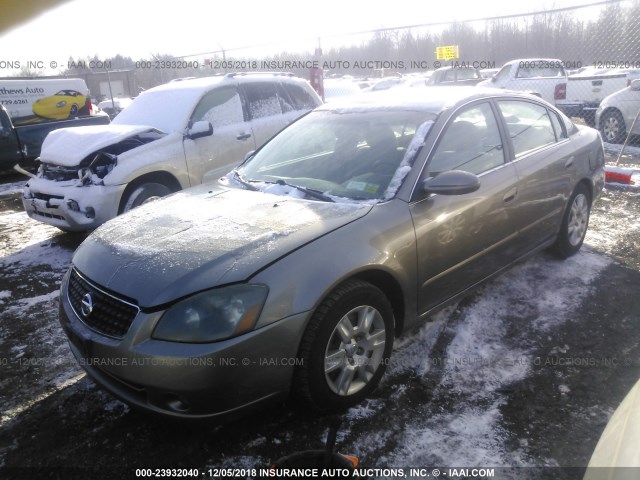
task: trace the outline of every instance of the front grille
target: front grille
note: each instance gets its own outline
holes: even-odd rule
[[[74,268],[71,273],[68,289],[68,298],[75,313],[82,322],[94,331],[112,337],[121,338],[125,335],[139,311],[138,307],[127,301],[107,292],[91,283],[80,275]],[[92,308],[83,310],[83,301],[91,300]]]
[[[58,166],[44,163],[42,170],[42,177],[49,180],[58,181],[67,181],[76,179],[80,178],[78,173],[79,167],[72,167]]]
[[[54,200],[60,200],[60,201],[64,200],[64,196],[58,195],[46,194],[38,192],[33,192],[31,197],[48,202],[53,199]],[[52,207],[57,208],[57,205],[53,204]]]

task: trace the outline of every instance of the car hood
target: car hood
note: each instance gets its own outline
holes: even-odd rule
[[[54,130],[47,135],[42,146],[40,158],[41,162],[70,167],[76,166],[89,155],[99,150],[127,139],[131,137],[155,130],[153,127],[136,125],[121,125],[110,124],[106,125],[84,126]]]
[[[246,281],[257,272],[296,249],[367,214],[372,209],[371,205],[344,203],[330,203],[242,189],[206,185],[175,194],[162,200],[144,205],[101,226],[83,242],[74,255],[73,264],[81,273],[100,286],[136,301],[141,308],[154,308],[199,291],[225,284]]]

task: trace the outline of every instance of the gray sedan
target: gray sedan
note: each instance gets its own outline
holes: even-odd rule
[[[75,356],[93,379],[122,400],[143,409],[175,417],[222,417],[294,396],[318,411],[336,411],[358,403],[375,389],[390,361],[394,338],[524,257],[546,248],[565,258],[580,250],[587,228],[591,206],[604,185],[602,140],[596,130],[577,126],[552,106],[533,96],[471,87],[437,88],[365,95],[322,106],[282,131],[219,182],[182,192],[138,208],[101,226],[79,247],[61,288],[60,319]]]

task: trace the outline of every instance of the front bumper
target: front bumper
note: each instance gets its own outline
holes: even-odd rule
[[[76,181],[59,182],[38,178],[32,178],[26,185],[23,192],[23,206],[28,215],[33,219],[47,223],[68,231],[82,231],[93,230],[103,223],[117,215],[120,200],[126,185],[103,186],[97,185],[78,186]]]
[[[298,346],[308,313],[291,316],[246,334],[227,340],[212,343],[196,344],[161,341],[150,337],[163,312],[138,313],[126,334],[120,340],[96,332],[83,323],[72,307],[68,295],[69,272],[62,283],[60,303],[60,322],[69,339],[71,350],[80,364],[95,382],[128,404],[152,412],[179,418],[217,418],[234,416],[265,403],[284,399],[288,396],[295,365],[300,361],[296,359]]]

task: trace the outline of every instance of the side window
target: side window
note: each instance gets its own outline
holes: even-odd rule
[[[448,124],[437,146],[428,166],[428,173],[431,175],[450,170],[462,170],[477,174],[481,173],[504,164],[504,151],[498,125],[490,105],[486,102],[464,110],[455,116]]]
[[[316,102],[312,96],[300,86],[292,84],[286,84],[285,82],[284,87],[288,93],[294,104],[295,110],[304,110],[313,109],[318,106]]]
[[[455,80],[455,74],[456,72],[454,68],[447,70],[444,73],[443,82],[450,81],[450,82],[454,82]]]
[[[467,68],[462,68],[457,71],[457,76],[458,80],[467,80],[480,78],[480,77],[475,69]]]
[[[556,142],[555,132],[546,108],[540,105],[524,101],[515,101],[499,101],[498,104],[506,122],[508,131],[512,141],[514,149],[515,157],[518,158],[532,151],[554,143]]]
[[[241,100],[236,88],[231,86],[227,86],[214,89],[206,94],[200,101],[193,113],[191,121],[209,120],[214,128],[244,122]]]
[[[276,83],[248,83],[243,86],[246,95],[249,114],[251,119],[255,119],[265,117],[282,114],[282,110],[277,92]]]
[[[568,138],[564,128],[557,115],[553,112],[549,110],[549,116],[550,116],[553,127],[556,134],[556,138],[559,142],[561,139]]]

